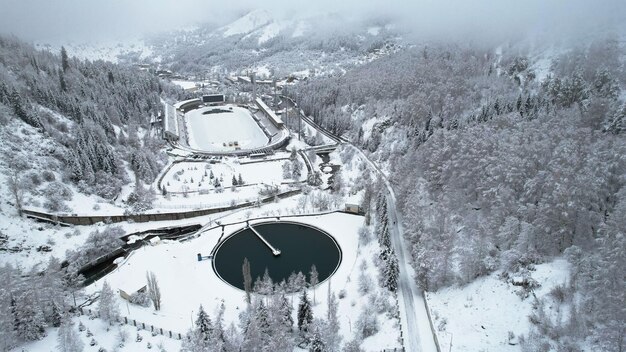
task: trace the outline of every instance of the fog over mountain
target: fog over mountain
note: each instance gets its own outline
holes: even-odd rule
[[[498,40],[509,37],[516,37],[529,33],[576,34],[599,30],[609,30],[613,26],[624,22],[626,15],[626,6],[623,1],[616,0],[590,1],[579,0],[569,1],[506,1],[484,0],[475,1],[449,0],[444,1],[424,0],[410,2],[401,0],[384,1],[380,0],[364,2],[355,0],[339,1],[322,0],[313,2],[301,0],[294,1],[276,0],[259,2],[250,0],[240,0],[226,3],[212,0],[185,0],[179,1],[151,0],[114,0],[104,3],[91,0],[80,1],[72,0],[45,1],[40,0],[0,0],[0,32],[14,34],[24,39],[39,41],[115,39],[151,32],[184,28],[197,23],[212,22],[217,25],[226,23],[252,9],[261,8],[269,10],[279,18],[307,17],[317,13],[339,13],[346,18],[359,19],[380,19],[391,20],[399,26],[421,37],[440,39],[445,38],[457,39],[468,35],[476,38]]]

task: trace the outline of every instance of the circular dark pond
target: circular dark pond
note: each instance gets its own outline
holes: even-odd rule
[[[271,246],[280,251],[280,255],[274,255],[272,251],[252,229],[245,228],[234,233],[219,244],[214,254],[213,265],[216,272],[223,280],[240,289],[244,290],[242,265],[246,257],[250,263],[250,269],[253,283],[258,277],[262,277],[266,269],[274,282],[286,281],[291,274],[301,272],[305,275],[308,283],[312,265],[315,265],[318,272],[319,282],[323,281],[333,274],[341,262],[341,251],[335,240],[325,232],[307,225],[289,222],[275,222],[255,225],[253,227]]]

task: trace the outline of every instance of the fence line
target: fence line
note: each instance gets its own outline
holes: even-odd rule
[[[174,332],[170,330],[166,330],[162,328],[156,327],[153,325],[147,324],[124,316],[120,316],[115,321],[121,324],[130,325],[146,331],[150,331],[153,335],[157,334],[177,340],[181,340],[186,336],[180,333]],[[89,316],[93,316],[100,319],[100,313],[89,308],[79,307],[78,312],[82,315]]]
[[[436,349],[437,347],[437,352],[441,352],[440,344],[438,338],[434,325],[433,320],[431,316],[431,312],[427,301],[427,296],[425,291],[423,295],[424,297],[424,303],[428,318],[431,330],[435,343]]]
[[[177,212],[118,215],[92,215],[63,215],[53,214],[27,209],[22,210],[26,216],[56,224],[83,225],[92,225],[101,222],[109,222],[113,223],[127,221],[142,222],[172,220],[179,220],[208,215],[236,209],[244,208],[259,204],[271,202],[275,199],[279,199],[286,198],[301,193],[301,189],[294,189],[267,196],[250,201],[218,207],[212,207],[207,209],[203,209]]]

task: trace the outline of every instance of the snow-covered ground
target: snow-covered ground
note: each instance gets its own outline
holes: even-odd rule
[[[243,149],[249,149],[260,148],[266,145],[269,140],[259,126],[254,120],[251,114],[247,109],[231,105],[228,105],[218,108],[224,110],[228,110],[232,108],[232,112],[204,113],[215,109],[210,107],[206,107],[192,110],[184,115],[187,126],[189,146],[196,149],[211,151],[231,151],[238,148]]]
[[[202,84],[199,82],[183,80],[171,80],[172,83],[177,85],[186,90],[189,90],[194,89],[200,86]]]
[[[224,319],[227,324],[238,321],[239,314],[245,307],[244,292],[225,283],[214,273],[211,260],[197,261],[197,252],[207,256],[216,244],[221,234],[220,227],[205,231],[201,236],[186,242],[166,241],[152,247],[144,247],[136,251],[113,272],[87,288],[88,293],[99,291],[105,279],[113,288],[122,289],[141,287],[145,284],[146,271],[152,271],[157,275],[163,296],[162,311],[156,312],[151,308],[144,308],[127,303],[118,297],[118,301],[124,315],[137,320],[177,332],[184,333],[190,326],[201,303],[211,314],[223,301],[226,307]],[[359,293],[357,288],[360,262],[368,261],[366,272],[372,281],[377,282],[377,270],[372,261],[378,251],[378,246],[375,240],[364,246],[359,245],[358,230],[364,223],[363,217],[338,213],[333,213],[311,217],[296,217],[288,219],[319,227],[333,235],[342,249],[343,256],[341,264],[333,276],[315,289],[316,304],[314,308],[314,316],[324,316],[327,308],[326,295],[329,283],[334,292],[344,291],[345,297],[339,300],[339,313],[342,333],[345,341],[351,339],[353,326],[357,320],[361,310],[370,303]],[[363,347],[369,351],[379,351],[386,348],[399,347],[399,330],[395,319],[390,319],[385,312],[377,312],[380,329],[378,334],[364,340]],[[372,294],[388,301],[387,305],[393,305],[393,299],[379,287],[375,287]],[[221,219],[222,224],[245,219],[245,215],[240,212],[234,215]],[[233,225],[225,227],[227,234],[237,230],[244,225]],[[294,305],[298,300],[297,295],[294,295]]]
[[[184,162],[174,164],[163,179],[162,183],[166,188],[168,192],[176,192],[206,190],[214,189],[213,184],[214,180],[211,176],[220,180],[222,187],[231,187],[233,176],[238,179],[240,174],[245,184],[249,185],[254,184],[260,184],[277,185],[283,182],[290,182],[295,180],[284,178],[282,168],[285,160],[277,160],[249,163],[248,159],[227,158],[218,163],[213,164],[206,162]],[[303,170],[302,175],[298,181],[306,180],[306,170]],[[283,158],[289,158],[289,153],[279,153]]]
[[[125,352],[153,350],[158,351],[162,350],[169,351],[179,351],[181,346],[181,341],[159,335],[153,336],[149,331],[141,330],[129,325],[121,325],[109,326],[103,321],[99,319],[90,319],[86,316],[77,317],[72,320],[74,324],[72,327],[77,333],[84,345],[84,350],[89,352],[98,350],[103,347],[106,351],[114,351]],[[58,332],[58,328],[48,328],[46,337],[41,340],[24,344],[12,350],[16,352],[39,351],[58,351],[56,347],[58,344],[57,338]],[[85,331],[79,331],[78,327],[81,322],[85,326]],[[122,348],[120,346],[121,339],[120,336],[125,336],[125,341]],[[98,343],[94,346],[89,346],[92,339]],[[88,337],[88,331],[93,335]],[[136,339],[139,334],[140,339]],[[147,347],[149,343],[151,347]]]
[[[517,293],[521,288],[506,282],[499,278],[497,272],[487,277],[481,278],[463,287],[452,287],[443,289],[435,293],[429,293],[428,298],[442,351],[521,351],[516,337],[528,333],[530,324],[528,317],[532,311],[533,300],[532,296],[522,300]],[[567,282],[569,273],[569,265],[565,259],[558,259],[553,262],[537,265],[535,271],[531,273],[533,278],[542,286],[533,292],[539,298],[548,294],[553,287]],[[513,333],[515,337],[509,341],[509,332]]]

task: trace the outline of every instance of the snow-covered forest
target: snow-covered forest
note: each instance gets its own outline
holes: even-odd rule
[[[566,51],[554,58],[544,80],[540,80],[531,58],[515,51],[500,55],[462,45],[449,46],[433,45],[417,47],[357,68],[344,75],[315,80],[295,87],[290,92],[307,112],[328,129],[351,138],[389,166],[389,174],[398,185],[407,239],[412,245],[412,256],[418,284],[428,292],[456,284],[464,285],[495,270],[508,280],[532,290],[534,283],[527,277],[534,265],[559,256],[566,256],[573,266],[570,282],[555,293],[555,302],[536,301],[536,313],[530,318],[534,326],[523,344],[528,351],[541,350],[550,344],[575,348],[584,340],[594,349],[618,351],[624,343],[624,277],[626,238],[624,177],[626,170],[626,103],[620,95],[625,84],[624,49],[616,39],[608,38]],[[568,312],[554,319],[544,311],[549,304]]]
[[[327,11],[300,16],[245,9],[229,22],[215,15],[204,23],[146,35],[141,44],[109,61],[81,46],[34,44],[0,30],[0,309],[0,351],[217,351],[353,352],[424,349],[459,351],[625,351],[626,339],[626,26],[575,37],[517,35],[505,40],[465,40],[420,36],[392,16],[355,13],[345,16]],[[341,256],[329,279],[319,278],[316,265],[276,280],[265,267],[265,275],[252,277],[248,257],[236,267],[245,288],[234,287],[216,269],[216,253],[231,236],[249,228],[276,258],[282,253],[252,227],[266,222],[304,224],[329,234]],[[219,98],[220,117],[194,108],[213,109],[203,95]],[[120,42],[107,49],[118,53],[125,45]]]
[[[71,58],[65,50],[55,53],[37,50],[13,37],[0,37],[0,104],[2,123],[3,144],[2,164],[14,173],[14,185],[25,197],[43,194],[45,208],[55,211],[65,210],[64,201],[71,198],[71,191],[63,184],[72,183],[83,193],[94,194],[107,200],[116,197],[123,185],[135,181],[132,175],[147,184],[151,183],[165,163],[164,156],[160,149],[163,143],[151,129],[151,122],[162,109],[160,97],[178,98],[183,94],[180,89],[130,67],[119,66],[104,61],[88,62]],[[34,155],[22,145],[33,135],[20,138],[15,132],[20,129],[14,118],[24,121],[43,137],[45,151]]]

